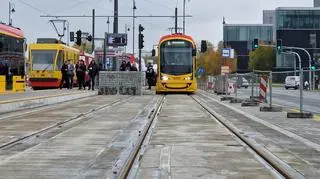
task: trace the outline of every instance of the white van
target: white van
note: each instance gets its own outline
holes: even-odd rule
[[[287,76],[285,80],[285,89],[294,88],[294,89],[298,89],[300,84],[300,77],[298,76]]]

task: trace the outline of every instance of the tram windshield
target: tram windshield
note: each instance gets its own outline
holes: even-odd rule
[[[54,63],[56,58],[57,50],[31,50],[31,51],[32,69],[35,70],[44,70],[42,71],[49,70],[54,70]]]
[[[162,44],[160,48],[160,69],[161,73],[163,73],[171,75],[180,75],[192,73],[193,66],[192,55],[192,45],[190,42],[182,40],[170,40],[172,41],[167,41]]]

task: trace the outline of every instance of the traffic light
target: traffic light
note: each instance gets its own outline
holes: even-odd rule
[[[87,39],[90,43],[92,40],[92,35],[89,35],[87,38]]]
[[[253,45],[252,49],[254,50],[258,48],[259,48],[259,40],[258,39],[254,39],[253,41]]]
[[[139,32],[140,34],[143,30],[144,32],[144,28],[140,23],[139,28]]]
[[[282,49],[282,40],[281,39],[277,39],[277,45],[276,43],[277,51],[281,51]]]
[[[139,34],[139,49],[143,49],[144,47],[144,35],[143,34]]]
[[[76,33],[77,37],[76,35],[76,44],[79,46],[81,46],[81,37],[82,33],[81,30],[78,30]]]
[[[70,32],[70,42],[74,42],[74,37],[75,39],[74,35],[74,32]]]
[[[207,42],[204,40],[202,40],[201,43],[201,51],[202,53],[207,51]]]
[[[144,34],[143,36],[142,31],[144,31],[144,28],[140,23],[139,28],[139,49],[143,49],[144,47]]]

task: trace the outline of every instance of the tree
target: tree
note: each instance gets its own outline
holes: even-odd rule
[[[88,41],[87,42],[86,40],[82,42],[81,46],[78,46],[78,45],[74,43],[73,47],[79,50],[83,51],[87,53],[92,53],[92,43]]]
[[[259,48],[254,51],[251,51],[249,54],[250,57],[249,66],[250,69],[266,71],[271,71],[273,66],[274,63],[275,65],[276,59],[276,54],[275,49],[274,51],[272,47],[268,47],[260,46]]]
[[[216,49],[211,43],[207,42],[208,44],[208,48],[207,52],[203,53],[198,53],[196,63],[197,61],[197,63],[196,67],[197,69],[201,67],[204,68],[205,72],[205,73],[202,77],[204,78],[209,75],[219,75],[221,70],[220,69],[223,64],[223,60],[225,60],[225,65],[230,67],[230,73],[236,72],[237,66],[237,60],[235,59],[227,59],[229,58],[224,59],[222,56],[222,52],[223,44],[222,42],[219,42],[218,46]]]

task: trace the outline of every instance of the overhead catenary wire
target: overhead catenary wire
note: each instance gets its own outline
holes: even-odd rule
[[[47,13],[47,11],[40,9],[32,5],[21,0],[16,0],[19,2],[29,7],[38,12],[46,14],[46,15],[50,15],[51,14]]]

